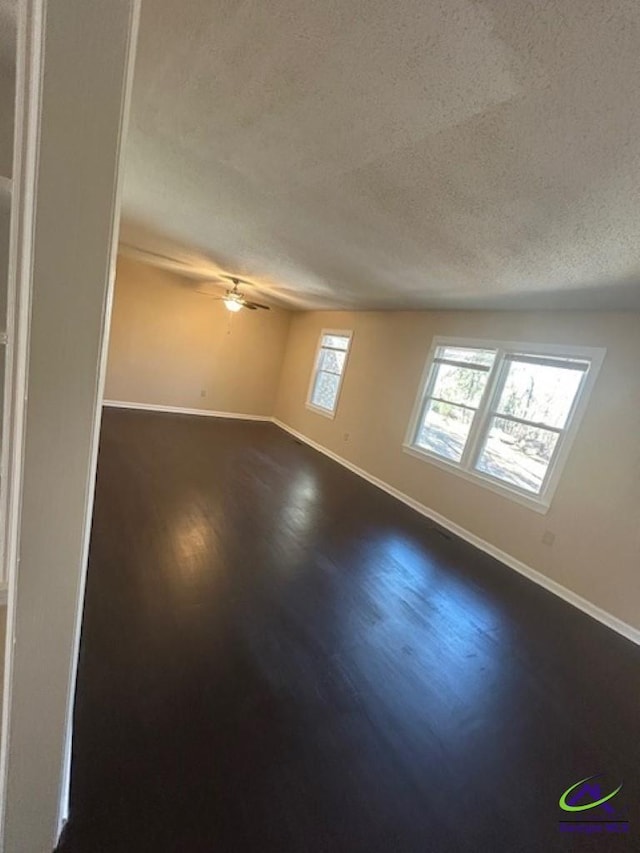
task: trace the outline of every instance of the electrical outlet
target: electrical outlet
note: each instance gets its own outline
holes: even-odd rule
[[[202,388],[200,394],[201,398],[202,398],[206,397],[207,391],[206,393],[206,389]]]
[[[345,443],[348,443],[350,440],[350,434],[349,432],[345,432],[343,435],[343,439]]]
[[[553,546],[555,539],[555,533],[549,530],[545,530],[542,537],[542,543],[548,546]]]

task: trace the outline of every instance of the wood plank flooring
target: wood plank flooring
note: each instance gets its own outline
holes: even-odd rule
[[[511,853],[531,851],[640,850],[640,649],[269,424],[106,409],[104,413],[77,692],[70,819],[60,851],[66,853],[206,853],[213,851],[276,853]],[[603,772],[602,785],[625,782],[613,805],[630,822],[628,835],[577,836],[560,832],[558,798],[573,782]]]

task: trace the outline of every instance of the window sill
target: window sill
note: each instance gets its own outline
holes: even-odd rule
[[[321,415],[325,417],[333,420],[335,417],[335,410],[332,411],[325,409],[308,402],[306,404],[306,408],[313,412]]]
[[[491,491],[501,496],[535,511],[540,514],[545,514],[549,511],[550,502],[548,498],[526,494],[475,472],[468,471],[461,468],[454,462],[449,462],[426,451],[421,450],[411,445],[403,444],[403,451],[408,454],[468,481]]]

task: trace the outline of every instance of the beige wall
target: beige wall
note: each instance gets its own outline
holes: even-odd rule
[[[502,550],[567,587],[631,625],[640,628],[640,314],[543,314],[470,312],[314,313],[293,316],[276,408],[276,418]],[[461,336],[607,347],[607,355],[549,511],[545,516],[403,452],[401,448],[433,335]],[[354,340],[334,421],[305,409],[305,401],[320,329],[354,329]],[[540,541],[546,529],[556,534],[551,548]]]
[[[248,414],[272,415],[288,331],[290,312],[274,309],[230,313],[222,303],[196,291],[196,282],[121,256],[118,261],[105,393],[106,399]]]

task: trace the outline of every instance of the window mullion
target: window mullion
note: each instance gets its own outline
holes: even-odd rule
[[[474,407],[467,404],[456,402],[452,400],[448,400],[434,395],[431,395],[427,398],[427,402],[432,401],[452,406],[457,408],[461,408],[473,412],[477,412],[477,407]]]
[[[476,414],[473,421],[460,465],[467,470],[472,470],[476,462],[480,447],[486,435],[493,408],[501,393],[505,383],[508,363],[503,349],[498,349],[491,372]]]
[[[540,422],[533,421],[501,412],[497,410],[491,409],[490,416],[499,419],[508,421],[544,431],[560,434],[565,430],[561,427],[557,427]]]
[[[488,373],[491,371],[491,366],[483,365],[472,362],[457,361],[457,360],[438,357],[435,357],[433,361],[437,364],[441,364],[467,370],[473,370]]]

